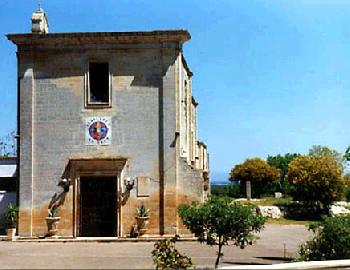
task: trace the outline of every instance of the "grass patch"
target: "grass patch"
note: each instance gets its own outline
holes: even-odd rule
[[[237,201],[240,203],[245,205],[262,206],[267,206],[290,207],[303,208],[302,204],[298,202],[294,202],[291,197],[276,198],[272,197],[265,197],[260,199],[254,200],[254,199],[249,201],[243,200]],[[291,225],[307,225],[311,222],[315,220],[311,218],[309,219],[304,215],[294,217],[294,216],[288,218],[282,217],[278,219],[274,219],[270,218],[267,221],[268,224]]]
[[[307,226],[311,221],[303,220],[298,220],[288,219],[281,217],[283,218],[275,219],[270,218],[267,220],[267,224],[271,224],[286,225],[303,225]]]
[[[238,201],[241,203],[246,205],[248,204],[256,206],[286,206],[294,204],[294,203],[291,197],[276,198],[272,197],[265,197],[257,200],[243,201]]]

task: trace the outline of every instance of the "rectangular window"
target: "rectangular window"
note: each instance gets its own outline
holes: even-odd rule
[[[110,82],[109,67],[108,63],[89,63],[88,86],[88,90],[87,97],[88,105],[110,105]]]

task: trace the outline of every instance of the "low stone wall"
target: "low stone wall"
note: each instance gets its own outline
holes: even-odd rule
[[[301,220],[307,218],[307,219],[318,218],[320,209],[315,206],[309,206],[294,204],[296,205],[282,206],[257,206],[256,211],[266,217],[277,219],[282,217],[294,219],[298,220],[299,219]],[[330,208],[330,213],[332,216],[343,215],[350,215],[350,202],[341,201],[339,202],[335,202]]]

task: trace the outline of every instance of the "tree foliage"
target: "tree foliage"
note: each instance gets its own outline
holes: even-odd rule
[[[252,196],[259,196],[266,193],[270,193],[272,189],[274,190],[276,189],[270,186],[277,184],[280,178],[280,170],[270,165],[265,161],[259,158],[254,158],[250,159],[246,159],[244,163],[236,165],[230,172],[230,181],[240,181],[241,189],[244,190],[245,186],[246,181],[252,181]],[[242,192],[244,195],[244,191]]]
[[[5,136],[0,138],[0,157],[3,157],[16,156],[16,145],[15,136],[15,132],[11,132]]]
[[[309,225],[309,230],[311,230],[315,233],[314,238],[308,241],[301,246],[298,252],[299,256],[299,260],[307,261],[314,260],[325,260],[348,259],[350,258],[350,216],[338,216],[336,217],[327,217],[323,222]]]
[[[285,177],[287,173],[289,164],[292,160],[298,156],[300,156],[300,154],[296,153],[288,153],[284,155],[285,156],[279,154],[275,156],[270,156],[270,154],[267,158],[267,162],[269,165],[277,168],[280,169],[280,181],[277,188],[279,190],[285,195],[289,195],[294,192],[292,191],[296,188],[291,184],[287,181],[285,181]]]
[[[292,153],[288,153],[283,156],[279,154],[275,156],[270,156],[270,154],[267,158],[267,162],[269,165],[274,167],[280,169],[280,179],[282,183],[288,170],[288,166],[291,161],[298,156],[300,156],[300,154],[296,153],[290,154]]]
[[[296,188],[292,195],[294,199],[306,202],[320,202],[327,209],[332,202],[341,198],[345,189],[345,182],[342,176],[342,169],[337,161],[331,155],[314,155],[310,156],[299,156],[290,162],[287,174],[288,181],[294,184]]]
[[[262,216],[255,213],[253,206],[244,206],[234,202],[227,198],[210,197],[204,204],[199,204],[194,201],[191,205],[185,204],[179,206],[179,214],[182,219],[185,226],[197,237],[199,242],[208,244],[209,245],[218,245],[218,254],[215,266],[216,268],[218,266],[220,258],[222,255],[222,247],[232,241],[234,245],[244,248],[248,244],[252,244],[255,239],[253,232],[258,232],[262,229],[266,219]]]
[[[269,165],[263,160],[259,158],[253,158],[251,159],[246,159],[244,163],[236,165],[231,171],[230,176],[230,180],[232,181],[236,180],[243,181],[261,182],[278,181],[279,179],[280,173],[279,169],[276,168]]]
[[[348,173],[343,176],[343,177],[346,187],[345,196],[347,201],[350,201],[350,173]]]
[[[344,157],[347,162],[350,162],[350,146],[346,149]]]
[[[339,165],[344,170],[346,158],[340,153],[335,150],[331,149],[326,146],[316,145],[314,145],[309,151],[309,156],[311,157],[324,156],[328,156],[334,159]]]
[[[223,185],[215,185],[215,184],[211,186],[211,194],[217,196],[225,196],[233,198],[240,198],[240,185],[237,183],[231,183],[233,184]]]

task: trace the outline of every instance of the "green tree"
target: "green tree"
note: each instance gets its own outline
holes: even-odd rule
[[[252,185],[252,196],[259,196],[265,193],[269,193],[269,188],[279,182],[280,176],[280,170],[270,165],[265,161],[259,158],[253,158],[251,159],[246,159],[244,163],[236,165],[231,171],[229,180],[234,181],[240,181],[241,188],[244,189],[247,181],[251,181]]]
[[[309,203],[314,202],[322,204],[328,214],[330,204],[335,201],[342,198],[346,185],[343,177],[342,176],[342,169],[338,162],[335,159],[328,155],[316,155],[314,156],[299,156],[290,162],[287,174],[288,181],[295,185],[296,188],[292,195],[295,201],[297,200]]]
[[[345,152],[344,159],[348,162],[350,162],[350,145],[346,150]]]
[[[316,145],[314,145],[309,151],[309,156],[311,157],[324,156],[328,156],[333,158],[339,165],[343,170],[345,167],[346,158],[340,153],[335,150],[331,149],[326,146]]]
[[[350,201],[350,173],[346,173],[343,177],[346,187],[345,196],[347,201]]]
[[[288,194],[289,195],[293,192],[294,186],[292,185],[287,181],[285,181],[285,177],[287,173],[288,169],[288,166],[291,161],[298,156],[300,156],[300,154],[296,153],[288,153],[283,156],[279,154],[275,156],[270,156],[270,154],[267,158],[267,162],[269,165],[277,168],[280,169],[280,175],[279,188],[284,194]]]
[[[16,145],[15,136],[15,132],[11,132],[5,136],[0,138],[0,157],[3,157],[16,156]]]
[[[288,153],[283,156],[279,154],[275,156],[270,156],[270,154],[267,158],[267,162],[269,165],[277,168],[280,169],[280,178],[281,182],[283,182],[285,178],[285,176],[288,170],[288,166],[291,161],[298,156],[300,156],[300,154],[296,153],[290,154],[292,153]]]
[[[236,183],[232,183],[234,184],[222,185],[212,185],[211,188],[211,194],[217,196],[225,196],[233,198],[240,198],[240,185]]]
[[[180,205],[178,212],[183,221],[184,225],[197,237],[199,242],[218,246],[218,253],[215,265],[215,269],[218,267],[220,259],[222,256],[222,250],[223,246],[228,244],[229,241],[232,241],[234,245],[244,248],[247,244],[252,244],[255,239],[254,232],[259,232],[263,227],[266,220],[263,216],[256,214],[253,206],[244,206],[234,202],[227,198],[210,197],[204,204],[199,204],[194,201],[191,205],[185,204]]]

